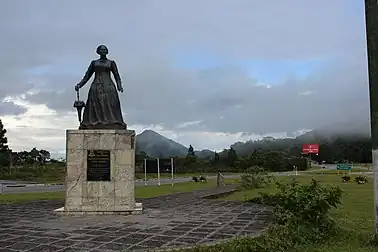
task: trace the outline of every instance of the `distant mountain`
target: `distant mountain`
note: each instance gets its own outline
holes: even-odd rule
[[[348,121],[340,122],[324,126],[306,133],[297,137],[297,140],[308,142],[309,141],[319,139],[326,139],[331,140],[337,137],[365,137],[370,136],[370,121],[352,120]]]
[[[148,156],[153,157],[158,157],[165,156],[163,157],[178,156],[182,156],[187,154],[188,148],[172,140],[165,137],[154,131],[150,130],[145,130],[140,134],[136,136],[136,150],[138,153],[145,152]]]
[[[304,143],[315,143],[323,139],[331,140],[336,137],[365,137],[370,135],[370,127],[369,122],[354,120],[344,122],[336,123],[319,128],[306,133],[295,138],[275,139],[269,136],[258,141],[236,142],[230,146],[240,155],[246,155],[257,149],[266,148],[278,150],[298,146]],[[188,151],[188,147],[174,141],[152,130],[147,130],[136,136],[137,153],[144,152],[151,157],[157,157],[186,156]],[[205,159],[214,156],[214,152],[206,149],[199,151],[195,151],[196,156],[202,159]],[[227,154],[224,152],[220,152],[221,157],[222,156]]]
[[[144,152],[150,157],[163,157],[182,156],[186,156],[188,152],[188,148],[189,148],[166,137],[152,130],[145,130],[140,134],[136,136],[136,149],[137,153]],[[200,158],[206,158],[214,155],[213,151],[205,149],[200,151],[195,151],[196,156]]]
[[[235,143],[230,146],[240,155],[246,155],[250,153],[255,150],[264,148],[269,149],[276,150],[294,148],[300,148],[301,144],[310,143],[317,143],[324,140],[331,141],[336,138],[340,137],[347,138],[353,138],[366,137],[370,136],[370,127],[369,122],[365,121],[351,120],[349,121],[331,124],[308,132],[294,138],[274,139],[270,137],[263,138],[262,140],[255,141],[239,142]]]

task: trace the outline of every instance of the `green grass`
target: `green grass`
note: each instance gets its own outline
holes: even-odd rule
[[[176,173],[175,172],[174,177],[189,177],[198,176],[196,177],[203,176],[207,177],[210,176],[215,176],[218,174],[215,172],[205,173],[201,173],[199,172],[197,173]],[[154,179],[158,178],[157,173],[155,173],[154,174],[148,173],[147,175],[147,180]],[[135,174],[136,179],[143,179],[143,181],[145,177],[144,173],[139,173],[139,172]],[[160,176],[160,178],[171,178],[171,174],[169,173],[161,173]],[[239,173],[221,173],[224,175],[232,175],[237,174]]]
[[[188,192],[201,189],[211,188],[216,186],[216,180],[210,180],[206,182],[188,182],[178,183],[173,186],[169,184],[158,186],[136,187],[136,198],[147,198],[160,196],[162,195],[173,194],[181,192]],[[60,191],[58,192],[40,192],[5,194],[0,195],[0,204],[11,203],[19,203],[31,201],[46,200],[63,200],[65,196],[65,191]],[[232,183],[231,179],[229,182],[227,183]]]
[[[63,183],[65,179],[66,173],[66,167],[62,166],[50,165],[51,166],[42,167],[38,168],[28,167],[15,168],[13,173],[3,175],[0,179],[4,179],[24,181],[31,181],[39,183]],[[175,173],[173,177],[182,177],[205,176],[215,176],[218,174],[215,172],[198,172],[194,173]],[[135,176],[136,179],[145,179],[145,174],[142,172],[136,171]],[[158,177],[156,172],[155,174],[147,173],[147,180],[155,179]],[[162,178],[171,178],[171,173],[161,173],[160,176]],[[223,173],[224,175],[229,174],[238,174],[236,173]]]
[[[321,183],[340,187],[345,192],[343,196],[342,203],[338,208],[331,213],[340,227],[348,231],[331,241],[324,244],[314,244],[294,249],[287,252],[369,252],[378,251],[378,247],[369,247],[366,243],[366,239],[373,234],[374,229],[373,202],[373,188],[372,179],[368,177],[370,183],[362,185],[357,184],[352,180],[358,175],[351,175],[352,182],[346,183],[341,182],[340,176],[328,174],[325,176],[298,176],[294,178],[301,183],[309,183],[313,177]],[[265,188],[245,191],[240,191],[223,198],[223,200],[237,200],[241,201],[259,196],[259,192],[271,193],[277,190],[273,184]],[[277,180],[289,182],[295,177],[277,177]]]
[[[345,173],[347,174],[350,172],[348,171],[343,171],[331,170],[323,169],[325,170],[321,170],[315,169],[317,170],[311,170],[305,171],[303,172],[314,174],[339,174],[341,175]],[[366,169],[354,168],[350,171],[353,172],[368,172],[370,171]]]

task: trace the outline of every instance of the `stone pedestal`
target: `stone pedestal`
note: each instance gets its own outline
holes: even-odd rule
[[[135,131],[131,130],[66,130],[66,152],[67,172],[65,184],[66,188],[65,207],[55,211],[67,214],[126,214],[141,213],[142,209],[142,205],[135,202]],[[98,164],[88,164],[88,154],[90,158],[95,154],[92,153],[107,153],[110,157],[105,159],[105,165],[100,166],[110,167],[110,176],[102,176],[101,181],[87,181],[94,179],[88,172],[90,168],[95,173],[100,170]]]

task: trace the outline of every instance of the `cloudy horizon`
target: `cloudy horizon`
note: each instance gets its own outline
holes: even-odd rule
[[[83,76],[91,60],[96,59],[95,49],[100,43],[109,47],[109,58],[116,61],[122,78],[124,90],[120,95],[125,120],[129,129],[134,129],[139,133],[145,129],[151,129],[186,146],[191,144],[197,149],[221,150],[238,141],[252,140],[262,136],[292,136],[301,131],[350,120],[369,121],[369,109],[365,32],[364,5],[362,0],[307,1],[293,0],[270,2],[248,0],[166,1],[149,0],[143,1],[113,0],[111,5],[91,0],[55,2],[44,0],[36,0],[32,2],[8,1],[1,6],[6,10],[0,17],[0,32],[6,36],[0,43],[4,53],[0,60],[0,116],[8,132],[9,146],[15,150],[29,149],[36,147],[59,153],[65,151],[65,130],[78,128],[77,116],[72,105],[75,98],[74,86]],[[91,80],[80,92],[82,99],[86,99]]]

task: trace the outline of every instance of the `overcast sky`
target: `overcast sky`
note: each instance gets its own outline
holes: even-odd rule
[[[0,60],[0,115],[8,131],[10,146],[13,150],[29,149],[35,146],[57,152],[65,150],[65,130],[78,128],[77,118],[72,105],[75,98],[74,86],[83,76],[91,60],[97,58],[95,50],[99,44],[108,45],[109,57],[117,62],[121,75],[125,92],[120,94],[125,120],[130,128],[140,132],[144,129],[152,129],[185,145],[191,144],[197,149],[207,148],[219,150],[227,147],[235,141],[253,139],[261,135],[283,136],[297,134],[300,130],[311,129],[346,120],[368,120],[368,90],[363,0],[276,0],[272,1],[250,0],[146,0],[142,1],[126,0],[99,1],[95,0],[65,1],[37,0],[31,1],[14,0],[2,2],[3,13],[0,17],[0,46],[2,53]],[[80,92],[85,101],[90,82]]]

